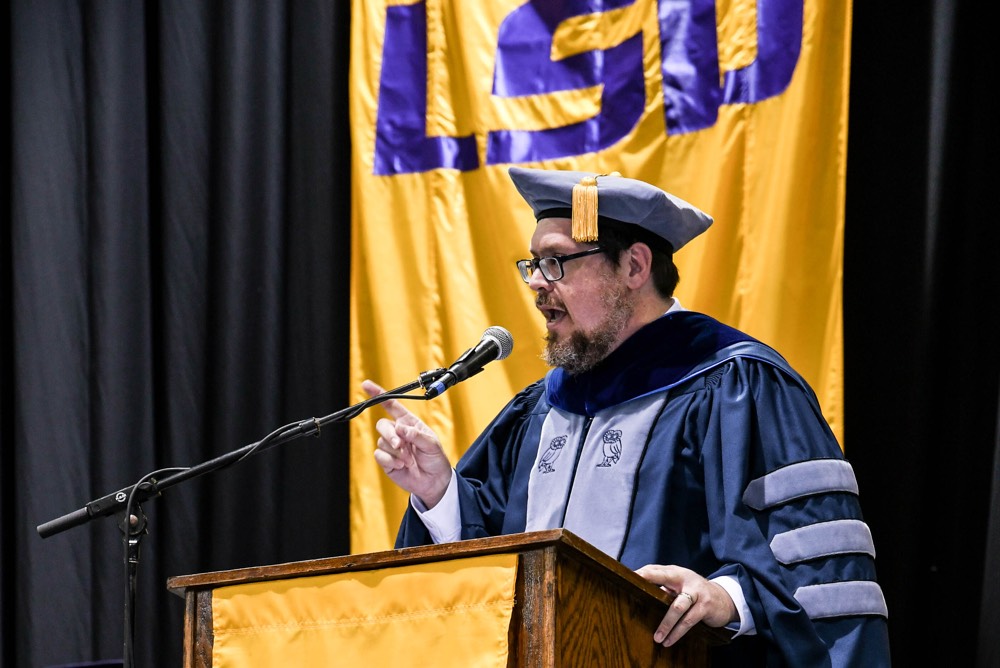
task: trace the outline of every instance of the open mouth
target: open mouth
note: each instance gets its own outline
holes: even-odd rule
[[[566,316],[565,310],[549,305],[543,305],[539,304],[537,307],[545,319],[547,324],[553,324],[558,322]]]

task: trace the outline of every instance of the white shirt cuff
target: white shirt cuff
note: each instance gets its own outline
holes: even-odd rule
[[[726,626],[727,629],[737,631],[733,637],[744,635],[755,635],[755,625],[743,592],[741,587],[737,579],[731,576],[720,576],[711,580],[725,589],[733,601],[737,609],[739,616],[739,625],[737,629],[734,623]]]
[[[432,508],[428,509],[418,497],[410,494],[410,503],[413,508],[429,532],[435,544],[457,541],[461,535],[461,520],[457,484],[457,474],[453,468],[449,485],[442,499]]]

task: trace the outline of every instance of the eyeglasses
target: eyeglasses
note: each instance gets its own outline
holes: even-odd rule
[[[597,247],[582,252],[561,256],[551,256],[538,258],[519,260],[516,264],[522,279],[525,283],[529,282],[536,269],[540,269],[543,276],[548,282],[554,282],[563,278],[564,274],[563,264],[567,261],[606,251],[603,247]]]

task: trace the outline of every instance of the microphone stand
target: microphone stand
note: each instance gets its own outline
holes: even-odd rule
[[[147,474],[133,485],[90,501],[84,507],[39,525],[36,530],[43,539],[96,519],[116,513],[123,513],[119,526],[123,534],[123,544],[125,575],[125,607],[124,668],[134,668],[133,644],[135,623],[134,609],[139,558],[139,549],[142,537],[148,533],[147,519],[140,508],[143,501],[160,496],[162,491],[185,481],[229,466],[278,445],[306,436],[318,436],[323,426],[352,419],[370,407],[391,399],[406,399],[429,400],[432,396],[417,396],[408,394],[419,387],[425,390],[445,373],[445,368],[422,372],[418,380],[353,405],[322,418],[312,418],[283,426],[273,431],[261,440],[192,467],[175,467],[163,469]],[[172,473],[158,481],[157,476],[165,473]]]

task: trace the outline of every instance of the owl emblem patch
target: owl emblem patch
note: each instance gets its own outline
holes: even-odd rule
[[[603,457],[603,461],[596,466],[600,467],[610,467],[618,463],[621,456],[622,450],[621,431],[612,429],[605,432],[602,439]]]
[[[553,465],[567,442],[567,435],[554,437],[544,452],[538,464],[537,470],[542,473],[551,473],[555,471]]]

